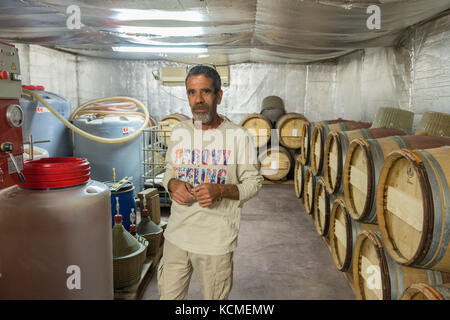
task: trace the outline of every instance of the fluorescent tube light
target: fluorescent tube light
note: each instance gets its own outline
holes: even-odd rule
[[[122,33],[143,34],[150,34],[159,36],[164,37],[181,37],[200,36],[205,34],[203,27],[153,27],[131,26],[121,26],[117,28],[117,31]]]
[[[118,13],[113,17],[119,21],[148,20],[159,20],[182,21],[202,22],[204,17],[202,13],[198,11],[178,11],[156,10],[150,10],[128,9],[114,9],[112,10]]]
[[[147,53],[189,53],[196,54],[203,53],[207,52],[207,48],[201,47],[153,47],[147,46],[149,47],[126,46],[122,46],[118,47],[112,47],[113,51],[120,52],[124,52]]]

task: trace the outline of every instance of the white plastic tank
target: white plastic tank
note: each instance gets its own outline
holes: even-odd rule
[[[24,122],[22,127],[23,133],[23,138],[24,142],[28,142],[30,133],[33,137],[33,141],[42,141],[49,140],[51,142],[39,143],[38,146],[48,151],[50,157],[69,157],[73,156],[73,151],[72,136],[70,130],[46,108],[36,100],[23,94],[20,103],[24,113]],[[70,118],[71,106],[69,100],[54,93],[46,91],[44,87],[40,86],[22,86],[36,93],[66,119]]]
[[[90,167],[86,159],[68,158],[46,158],[25,162],[23,173],[27,182],[0,191],[0,300],[13,299],[113,299],[113,269],[110,194],[109,188],[102,183],[90,179]]]
[[[116,176],[117,182],[125,177],[133,177],[132,181],[135,188],[135,193],[139,192],[143,187],[143,142],[142,133],[135,138],[127,142],[112,144],[101,143],[90,140],[74,133],[74,153],[75,157],[87,158],[91,165],[91,175],[93,179],[104,182],[113,180],[113,168],[115,168]],[[143,125],[144,118],[140,116],[98,116],[90,114],[78,116],[72,121],[74,125],[82,130],[94,135],[106,138],[121,138],[134,133]]]
[[[38,146],[33,146],[33,160],[36,160],[49,157],[49,155],[48,151],[43,148],[37,147]],[[31,145],[27,144],[25,145],[24,146],[24,152],[23,159],[26,160],[30,160],[31,158],[30,146]]]

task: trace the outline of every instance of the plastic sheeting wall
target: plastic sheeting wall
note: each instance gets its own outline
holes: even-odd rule
[[[411,105],[414,112],[421,113],[430,109],[434,111],[450,113],[450,15],[416,29],[409,43],[413,58],[412,71]]]
[[[371,48],[359,51],[340,58],[335,64],[288,65],[266,64],[238,64],[230,66],[230,87],[224,87],[224,97],[218,111],[238,123],[249,113],[259,112],[263,98],[270,95],[280,96],[284,101],[286,110],[302,113],[312,121],[342,117],[349,119],[372,121],[378,108],[384,106],[398,106],[416,113],[416,124],[425,111],[450,112],[450,15],[411,30],[399,48]],[[171,62],[134,60],[117,60],[76,56],[37,46],[19,45],[24,84],[42,84],[48,90],[67,97],[75,106],[94,98],[123,95],[137,98],[147,105],[152,116],[158,121],[165,115],[176,112],[190,114],[184,87],[161,86],[153,77],[152,72],[164,66],[182,66],[182,64]]]
[[[18,47],[22,76],[22,84],[40,85],[44,86],[46,90],[62,96],[68,99],[71,103],[72,107],[78,106],[78,87],[77,64],[77,56],[35,45],[14,44]]]
[[[372,120],[379,106],[395,106],[415,112],[415,126],[425,111],[433,111],[450,113],[450,16],[446,16],[410,30],[399,48],[371,48],[348,55],[339,59],[337,69],[337,82],[335,111],[340,116],[345,112],[345,117],[352,119],[359,118],[366,121]]]
[[[339,59],[337,70],[337,82],[335,112],[337,116],[354,120],[359,119],[366,121],[372,121],[378,108],[381,107],[399,107],[405,109],[409,109],[409,94],[410,82],[407,70],[405,72],[405,61],[404,56],[400,55],[399,50],[391,48],[375,48],[357,52]]]
[[[218,107],[218,112],[224,114],[235,122],[240,122],[248,113],[259,112],[262,101],[266,96],[273,95],[279,96],[284,100],[286,111],[306,112],[305,103],[311,103],[306,100],[307,74],[309,75],[312,88],[317,81],[320,90],[329,90],[329,78],[334,82],[335,72],[335,66],[276,65],[272,64],[239,64],[230,66],[230,86],[223,87],[224,93],[222,102]],[[148,106],[150,113],[155,119],[159,120],[166,115],[177,112],[191,115],[184,86],[163,86],[152,76],[152,71],[156,71],[165,66],[183,66],[182,64],[166,62],[132,61],[122,61],[97,58],[79,57],[78,74],[83,81],[79,81],[79,98],[81,102],[100,97],[109,96],[128,95],[138,99]],[[333,101],[327,97],[327,105],[322,104],[322,110],[331,108]],[[309,98],[312,102],[315,98],[322,100],[318,92]]]

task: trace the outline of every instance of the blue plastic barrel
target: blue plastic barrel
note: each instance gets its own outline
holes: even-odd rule
[[[20,100],[20,105],[24,112],[24,123],[22,127],[23,137],[23,142],[27,142],[31,133],[34,141],[50,140],[50,142],[36,144],[35,145],[48,151],[50,157],[73,157],[73,148],[71,131],[46,108],[36,100],[30,100],[30,97],[23,96]],[[52,107],[66,119],[68,119],[71,113],[71,105],[69,100],[54,93],[46,91],[40,86],[23,86],[36,93],[48,103]]]
[[[136,216],[136,202],[134,196],[134,189],[135,191],[134,185],[130,187],[125,189],[118,192],[111,192],[111,200],[112,226],[114,226],[114,217],[117,213],[116,206],[117,202],[116,198],[119,197],[119,212],[122,216],[122,223],[125,229],[128,231],[131,223],[130,219],[130,215],[132,211],[131,209],[134,209],[134,213]],[[134,224],[137,224],[136,220]]]
[[[127,142],[112,144],[106,144],[90,140],[74,133],[74,153],[76,157],[87,158],[91,165],[91,177],[98,181],[104,182],[113,180],[113,168],[115,168],[116,176],[116,182],[126,177],[133,177],[132,181],[135,188],[135,194],[143,189],[143,150],[143,142],[142,133],[137,137]],[[78,116],[73,120],[73,124],[77,127],[85,131],[94,135],[106,138],[121,138],[134,133],[142,126],[145,118],[138,116],[113,116],[99,117],[88,115]]]

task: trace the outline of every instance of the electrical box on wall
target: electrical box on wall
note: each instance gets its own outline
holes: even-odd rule
[[[160,79],[163,85],[170,86],[185,86],[185,80],[187,73],[187,68],[183,67],[162,67],[160,74]],[[229,66],[221,66],[216,68],[221,78],[222,84],[224,87],[229,85]]]

